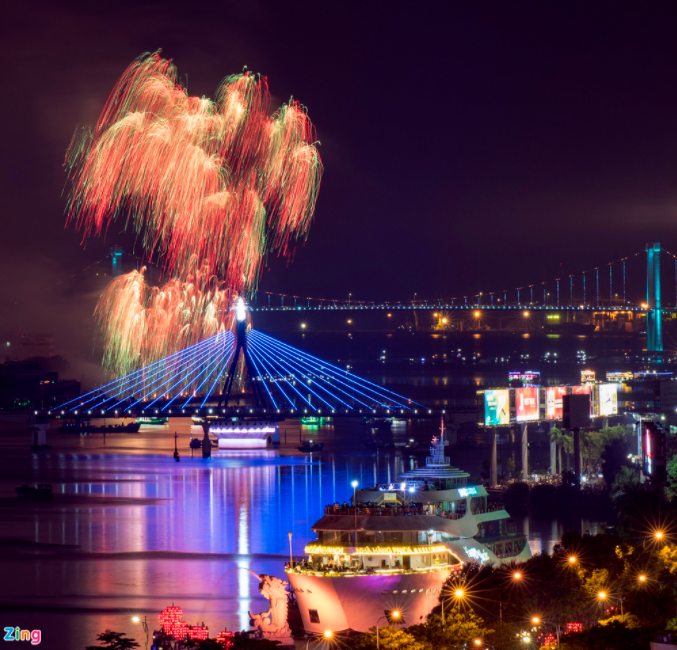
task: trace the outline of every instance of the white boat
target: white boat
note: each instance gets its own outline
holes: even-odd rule
[[[323,517],[311,527],[318,539],[305,547],[306,561],[286,568],[287,578],[295,594],[306,633],[320,634],[329,629],[335,632],[367,632],[381,618],[398,609],[403,624],[410,625],[422,622],[439,601],[440,590],[447,578],[469,561],[498,564],[529,559],[531,553],[525,537],[518,534],[505,509],[489,506],[484,486],[468,484],[469,474],[451,466],[449,458],[444,455],[444,427],[442,423],[441,435],[433,439],[425,467],[404,473],[396,484],[380,485],[355,492],[356,506],[328,506]]]
[[[203,427],[208,426],[208,431],[218,439],[218,449],[265,449],[270,445],[279,444],[279,432],[277,422],[265,421],[212,419],[202,423]]]

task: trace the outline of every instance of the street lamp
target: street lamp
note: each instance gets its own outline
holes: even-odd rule
[[[494,646],[491,645],[482,640],[483,639],[475,638],[473,642],[475,646],[480,647],[487,649],[495,650]]]
[[[131,620],[135,623],[141,623],[141,624],[146,636],[145,646],[146,650],[148,649],[149,630],[146,617],[145,615],[142,621],[139,616],[134,616]]]
[[[358,481],[354,479],[351,483],[354,493],[353,497],[354,519],[354,528],[355,546],[357,543],[356,535],[357,533],[357,511],[356,492],[356,488],[358,485]]]
[[[333,639],[334,634],[332,630],[325,630],[322,635],[314,636],[309,636],[307,640],[305,648],[308,649],[310,641],[313,640],[324,639],[328,641]]]
[[[389,613],[391,614],[386,614],[378,619],[376,625],[377,646],[377,650],[381,649],[380,648],[379,625],[380,621],[385,618],[390,624],[391,619],[395,619],[396,623],[401,617],[401,612],[398,610],[394,610]]]
[[[642,583],[646,582],[647,578],[648,577],[644,574],[639,574],[638,576],[638,580],[641,584]]]
[[[558,624],[552,621],[540,619],[541,618],[537,616],[533,616],[531,621],[534,625],[538,625],[541,623],[545,623],[551,625],[555,628],[556,634],[557,643],[557,647],[560,647],[560,629]]]
[[[521,580],[522,576],[523,575],[519,572],[515,572],[513,575],[513,579],[517,580],[517,581]]]
[[[570,557],[569,555],[568,561],[571,565],[576,564],[577,560],[577,559],[575,556],[571,555]]]

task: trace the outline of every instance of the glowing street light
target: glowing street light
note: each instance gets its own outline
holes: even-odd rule
[[[544,620],[537,616],[533,616],[531,619],[532,624],[536,626],[540,625],[542,623],[551,625],[555,628],[557,641],[557,647],[561,646],[560,645],[560,629],[558,624],[552,621]]]
[[[357,511],[356,492],[356,488],[359,484],[357,480],[353,480],[351,483],[354,493],[353,497],[354,519],[354,527],[355,545],[357,545],[357,541],[356,537],[357,533]]]
[[[654,533],[654,535],[655,539],[660,541],[661,540],[663,539],[664,535],[663,531],[659,530]]]
[[[376,626],[377,646],[377,650],[381,649],[380,648],[379,622],[385,618],[390,624],[392,620],[396,623],[400,621],[402,615],[400,610],[393,610],[389,613],[384,614],[386,615],[380,617],[377,621]]]
[[[601,591],[597,594],[600,601],[605,601],[607,597],[607,593],[603,591]]]
[[[477,310],[476,309],[473,314],[475,318],[480,318],[481,316],[481,311]]]
[[[577,560],[577,558],[576,557],[572,555],[573,556],[569,556],[568,561],[571,565],[576,564]]]
[[[133,616],[131,620],[135,623],[141,623],[141,624],[146,636],[145,646],[146,650],[148,649],[149,631],[147,621],[145,615],[142,621],[139,616]]]
[[[646,582],[647,578],[648,577],[644,574],[639,574],[638,576],[638,580],[641,584],[642,583]]]
[[[530,312],[525,310],[523,313],[523,317],[526,318],[528,318],[530,316]]]
[[[473,642],[476,647],[482,647],[488,649],[495,650],[494,646],[490,645],[481,639],[477,638],[473,640]]]
[[[306,329],[307,325],[305,322],[302,322],[300,325],[301,329]]]
[[[325,630],[322,635],[316,636],[309,636],[307,640],[305,648],[308,649],[310,641],[313,640],[324,639],[328,641],[334,638],[334,634],[332,630]]]
[[[515,572],[513,575],[513,579],[518,580],[518,581],[521,580],[522,576],[523,575],[519,572]]]

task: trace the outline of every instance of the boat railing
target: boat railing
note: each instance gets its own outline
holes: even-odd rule
[[[426,506],[358,506],[357,507],[334,504],[325,506],[325,515],[342,515],[389,516],[398,516],[419,515],[436,516],[454,520],[459,519],[465,515],[465,512],[452,513],[443,511],[434,507]]]
[[[473,515],[477,515],[486,513],[491,512],[496,512],[505,510],[505,506],[502,504],[491,504],[484,508],[472,508]]]
[[[435,564],[431,566],[416,569],[401,567],[351,567],[335,566],[330,568],[329,566],[317,567],[307,562],[297,563],[291,568],[288,562],[285,565],[285,572],[326,577],[335,576],[343,577],[377,575],[400,574],[418,574],[439,571],[447,571],[462,568],[462,563],[452,564]]]

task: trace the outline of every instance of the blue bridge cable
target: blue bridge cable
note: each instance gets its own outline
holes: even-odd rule
[[[346,397],[350,397],[350,393],[341,389],[340,387],[334,386],[328,381],[322,377],[317,375],[312,375],[317,381],[322,380],[336,390],[346,395]],[[322,388],[325,392],[329,394],[335,399],[337,399],[341,402],[347,407],[349,406],[348,404],[335,395],[330,391],[322,386]],[[258,342],[259,345],[265,346],[266,350],[272,350],[275,354],[275,348],[270,348],[266,346],[263,342]],[[367,408],[371,407],[358,399],[357,401],[361,404]],[[357,392],[362,395],[368,398],[373,399],[369,396],[365,394],[358,390]],[[300,368],[300,374],[307,376],[304,372]],[[351,385],[342,381],[340,382],[344,385],[349,386]],[[336,408],[336,406],[332,406],[332,408]],[[306,367],[308,367],[306,363]]]
[[[143,400],[146,395],[152,390],[156,390],[170,381],[180,373],[183,366],[181,366],[178,371],[173,374],[164,384],[158,384],[154,381],[151,385],[153,387],[148,387],[145,380],[139,381],[128,389],[129,390],[140,384],[144,384],[140,388],[128,394],[115,405],[121,404],[138,393],[145,391],[143,397],[132,404],[132,406]],[[211,348],[216,344],[215,337],[208,339],[209,345],[199,350],[198,351],[197,346],[192,346],[193,352],[185,361],[192,361],[188,367],[198,364],[211,353]],[[155,381],[160,381],[167,375],[164,375]],[[109,410],[114,407],[108,407]],[[131,406],[126,407],[131,409]]]
[[[177,381],[171,386],[162,392],[169,395],[179,384],[183,384],[187,375],[191,375],[190,379],[179,390],[177,394],[181,394],[182,391],[195,381],[211,367],[213,366],[213,371],[217,367],[220,357],[211,358],[213,354],[221,348],[220,341],[216,340],[215,350],[210,350],[210,354],[206,359],[207,362],[203,369],[202,362],[192,373],[187,372]],[[144,407],[144,412],[159,400],[162,399],[162,394]],[[193,391],[197,393],[202,384]]]
[[[218,369],[214,383],[205,397],[202,404],[206,401],[213,388],[218,382],[221,377],[224,368],[227,366],[228,362],[235,352],[233,344],[234,340],[229,348],[224,348],[223,352],[220,356],[216,358],[215,363],[211,364],[212,369],[205,377],[198,387],[196,387],[181,408],[184,409],[194,398],[198,397],[201,388]],[[209,367],[209,366],[199,376],[204,373]]]
[[[309,406],[314,410],[317,410],[317,407],[313,406],[311,402],[306,399],[303,395],[296,387],[296,386],[285,377],[285,380],[290,389],[297,393],[305,403]],[[271,359],[271,364],[274,365],[274,363]]]
[[[299,365],[301,362],[296,361],[296,366],[299,370],[299,373],[304,376],[315,380],[319,388],[336,400],[337,400],[349,408],[350,405],[321,384],[318,382],[323,382],[342,393],[346,395],[347,399],[351,394],[338,387],[334,386],[322,376],[315,374],[309,375],[305,373],[303,368]],[[267,347],[265,343],[259,341],[257,344],[266,348],[266,350],[274,350],[274,348]],[[337,405],[333,404],[329,404],[318,395],[321,400],[331,408],[337,408]],[[357,398],[358,402],[367,408],[372,408],[368,405]],[[360,391],[357,392],[370,399],[372,399]],[[382,406],[386,406],[380,403]]]
[[[209,354],[211,347],[216,343],[216,335],[198,344],[189,347],[184,350],[187,354],[178,363],[166,364],[171,366],[170,373],[178,369],[173,376],[180,372],[185,363],[194,360],[193,363],[197,363],[204,357]],[[124,390],[125,396],[120,399],[118,403],[107,409],[108,411],[118,405],[123,403],[141,391],[148,390],[148,382],[153,379],[150,385],[154,387],[150,390],[157,390],[156,382],[161,380],[167,376],[167,368],[163,367],[156,371],[149,377],[143,378]],[[142,386],[136,390],[131,390],[140,384]],[[122,394],[122,391],[117,394]]]
[[[202,408],[211,395],[216,385],[217,385],[234,354],[234,349],[232,348],[221,358],[224,358],[224,361],[216,375],[215,379],[205,396],[200,406]],[[187,405],[190,401],[190,398],[186,403]]]
[[[171,355],[131,373],[115,380],[105,385],[64,403],[55,410],[57,410],[90,395],[94,395],[93,400],[107,388],[123,382],[128,382],[134,377],[170,360],[181,355],[184,355],[189,348],[185,348]],[[206,340],[195,345],[201,345],[207,342],[209,339]],[[91,399],[83,403],[87,404]]]
[[[275,384],[275,386],[282,394],[292,408],[296,408],[296,406],[292,399],[289,397],[280,384],[286,380],[282,377],[278,378],[273,376],[273,374],[280,375],[277,373],[265,363],[265,360],[261,357],[259,357],[254,347],[250,347],[249,350],[252,355],[257,358],[261,366],[265,369],[268,374],[271,384]]]
[[[329,376],[336,382],[353,390],[358,386],[362,389],[376,394],[376,398],[359,390],[357,391],[366,398],[373,400],[382,406],[388,406],[378,399],[384,399],[391,403],[404,408],[411,409],[406,404],[402,404],[383,393],[388,393],[397,397],[402,400],[407,400],[403,397],[386,389],[381,389],[377,385],[365,380],[354,374],[350,375],[355,379],[345,379],[346,371],[342,369],[317,359],[320,363],[319,368],[321,374]],[[258,332],[254,331],[257,334],[261,335],[263,339],[272,342],[270,345],[276,346],[282,350],[289,349],[298,357],[298,363],[305,361],[305,365],[317,369],[318,364],[311,355],[307,355],[299,350]],[[338,389],[348,397],[352,396],[334,385],[334,390]],[[380,390],[374,390],[373,386]],[[326,380],[323,381],[330,383]]]
[[[278,405],[264,379],[263,375],[259,369],[258,364],[257,366],[254,350],[250,348],[249,353],[252,363],[253,364],[257,374],[264,386],[275,409],[277,409]]]
[[[284,349],[289,350],[298,356],[307,359],[307,364],[319,365],[320,369],[325,374],[333,376],[340,383],[346,385],[342,378],[345,376],[345,370],[324,361],[266,335],[256,330],[252,330],[252,334],[259,336],[265,341],[271,342]],[[380,397],[387,399],[399,406],[412,410],[407,404],[402,404],[396,400],[401,400],[421,406],[423,406],[394,392],[379,386],[352,373],[353,382],[365,390],[375,393]],[[398,399],[388,398],[385,393],[393,396]]]
[[[177,371],[163,383],[155,386],[146,390],[142,397],[131,405],[132,407],[142,401],[146,401],[150,393],[164,387],[178,377],[180,378],[168,388],[161,391],[160,396],[156,398],[149,404],[144,406],[144,410],[162,398],[163,394],[167,394],[179,385],[184,384],[178,391],[178,395],[191,384],[211,366],[215,361],[213,355],[221,348],[218,335],[213,344],[199,357],[186,367]]]
[[[187,400],[182,406],[182,410],[195,398],[199,397],[202,386],[206,384],[209,379],[218,369],[219,371],[216,376],[216,381],[217,383],[221,375],[221,370],[235,351],[226,349],[220,355],[215,358],[213,362],[207,365],[204,370],[197,375],[193,381],[197,381],[198,377],[205,374],[205,376],[201,383],[191,391]],[[162,410],[172,403],[170,401]],[[180,392],[175,396],[177,397],[182,393]],[[211,369],[207,374],[210,367]]]
[[[295,364],[291,361],[288,362],[293,364],[291,367],[283,362],[281,358],[276,361],[271,358],[271,363],[277,363],[278,367],[284,370],[285,368],[292,371],[296,370],[300,376],[304,378],[305,383],[304,387],[330,408],[335,408],[335,405],[328,402],[320,395],[307,385],[308,380],[312,381],[315,378],[310,375],[306,374],[300,366]],[[317,383],[317,379],[315,379],[317,385],[325,392],[335,399],[340,399],[332,393]],[[258,343],[260,345],[265,348],[265,344]],[[270,354],[266,356],[270,358]]]
[[[131,389],[140,384],[146,384],[155,377],[159,375],[163,377],[166,373],[167,366],[175,367],[183,362],[186,358],[190,359],[193,355],[198,354],[204,349],[208,349],[211,339],[204,342],[206,345],[197,344],[183,350],[183,354],[177,359],[173,359],[170,363],[166,363],[159,366],[147,376],[142,373],[139,379],[134,383],[128,386],[124,384],[120,386],[118,392],[111,396],[106,398],[98,405],[92,408],[97,408],[104,405],[108,401],[113,400],[119,396],[123,397],[111,406],[107,407],[106,410],[110,410],[122,403],[129,397],[135,393],[130,393]]]
[[[122,394],[139,383],[148,380],[158,374],[164,372],[167,364],[167,360],[171,360],[172,363],[180,363],[183,357],[190,355],[199,348],[204,346],[208,346],[211,339],[207,340],[183,350],[166,358],[161,360],[130,375],[122,378],[126,382],[117,386],[117,393],[110,397],[108,397],[98,404],[89,408],[98,408],[107,402]],[[83,404],[85,404],[105,395],[102,388],[92,392],[97,393]],[[142,378],[131,386],[127,387],[126,384],[130,382],[132,377],[136,378],[140,376]],[[143,373],[150,368],[155,368],[147,378]],[[177,357],[181,359],[177,361]],[[74,407],[69,410],[74,410]]]
[[[329,369],[322,366],[320,366],[320,370],[324,374],[331,377],[336,382],[349,388],[354,391],[356,386],[357,386],[372,393],[376,393],[377,396],[401,407],[409,408],[409,407],[399,403],[391,398],[386,396],[381,391],[376,391],[369,386],[364,386],[359,382],[363,382],[374,386],[371,382],[367,382],[356,375],[352,375],[357,381],[353,381],[349,379],[345,379],[345,371],[337,367],[337,371],[341,374],[337,375]],[[282,346],[290,348],[299,359],[299,362],[303,362],[302,355],[299,350],[292,348],[273,339],[266,337],[275,343],[279,344],[278,347],[282,347]],[[387,406],[372,396],[358,390],[358,392],[366,398],[376,401],[382,406]],[[335,390],[338,390],[346,395],[346,397],[351,397],[350,393],[348,393],[335,386],[333,386]],[[368,408],[370,407],[359,400],[358,401]],[[309,362],[306,362],[305,366],[309,366]],[[327,383],[331,383],[324,379],[322,379]],[[326,365],[333,367],[330,363]],[[402,400],[401,396],[398,395]]]

